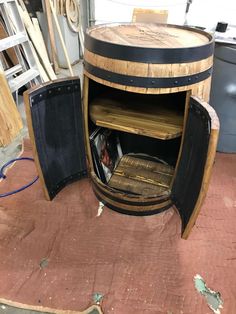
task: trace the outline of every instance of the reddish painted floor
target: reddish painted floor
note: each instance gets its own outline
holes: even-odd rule
[[[203,277],[210,288],[220,292],[224,301],[223,314],[236,314],[236,155],[217,154],[213,175],[208,195],[196,224],[188,241],[180,239],[180,220],[173,208],[159,215],[144,217],[125,216],[105,208],[101,216],[96,218],[98,203],[87,179],[67,187],[51,202],[45,201],[39,181],[30,188],[16,195],[0,200],[0,297],[24,303],[64,309],[80,310],[92,304],[92,293],[97,292],[104,294],[103,307],[104,313],[125,314],[168,314],[213,313],[206,304],[204,298],[194,289],[193,276],[198,273]],[[6,182],[0,184],[0,193],[21,185],[36,175],[34,165],[29,162],[19,162],[9,170]],[[44,268],[40,268],[40,261],[44,258],[48,258],[48,265]],[[31,151],[26,151],[25,155],[32,156]]]

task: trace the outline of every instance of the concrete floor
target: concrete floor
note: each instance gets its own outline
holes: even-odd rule
[[[28,137],[28,130],[27,126],[25,110],[24,106],[23,97],[22,95],[19,95],[18,100],[18,104],[17,106],[22,118],[24,127],[23,128],[20,133],[11,144],[5,147],[0,147],[0,167],[10,160],[18,157],[21,153],[23,149],[23,139]],[[82,81],[83,64],[81,60],[79,63],[75,64],[72,68],[75,76],[79,76]],[[60,73],[56,76],[59,78],[62,78],[70,76],[69,70],[67,69],[60,69]]]

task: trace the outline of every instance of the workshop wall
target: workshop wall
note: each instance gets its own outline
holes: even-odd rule
[[[132,20],[133,9],[138,7],[143,8],[161,10],[169,10],[168,23],[175,24],[184,24],[185,20],[185,13],[187,0],[158,0],[160,1],[152,0],[95,0],[95,16],[96,24],[111,22],[126,22]],[[224,21],[230,24],[235,24],[236,8],[236,0],[227,0],[216,3],[214,0],[192,0],[186,22],[190,25],[201,26],[206,27],[213,30],[218,21]]]

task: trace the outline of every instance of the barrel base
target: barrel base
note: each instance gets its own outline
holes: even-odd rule
[[[173,205],[170,199],[169,193],[164,193],[162,196],[146,198],[129,195],[111,190],[107,185],[107,187],[103,184],[99,182],[99,180],[92,176],[92,187],[95,194],[99,201],[103,202],[107,207],[117,212],[128,215],[141,216],[145,216],[157,214],[162,212],[168,209]]]

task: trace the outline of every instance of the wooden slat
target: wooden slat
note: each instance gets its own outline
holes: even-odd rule
[[[168,15],[168,10],[158,10],[148,9],[138,8],[134,8],[133,12],[132,21],[133,22],[152,23],[167,23]]]
[[[36,51],[37,52],[48,75],[51,80],[55,80],[57,78],[53,70],[47,54],[45,54],[45,49],[42,49],[42,47],[40,43],[40,41],[37,30],[35,28],[27,11],[23,9],[20,5],[18,5],[18,9],[25,26],[34,46]]]
[[[140,182],[149,183],[153,185],[168,188],[170,184],[172,176],[167,175],[153,172],[150,171],[145,169],[137,169],[133,167],[126,167],[118,166],[118,167],[114,172],[117,176],[130,178]]]
[[[181,136],[182,132],[183,116],[178,110],[164,105],[147,103],[143,104],[130,102],[125,100],[123,102],[119,102],[112,99],[104,98],[97,98],[91,103],[90,110],[90,116],[92,120],[96,125],[130,133],[142,135],[165,140]]]
[[[154,172],[167,175],[171,175],[171,177],[174,173],[174,168],[168,165],[163,164],[159,162],[150,161],[148,160],[142,159],[137,156],[136,157],[132,155],[124,155],[121,160],[119,164],[120,165],[124,167],[133,167],[137,169],[143,168],[148,170]]]
[[[0,146],[5,146],[11,143],[11,142],[19,133],[23,126],[23,124],[15,103],[3,72],[0,72],[0,87],[1,85],[0,92]]]
[[[57,51],[56,47],[55,36],[53,28],[53,24],[52,20],[51,11],[50,7],[49,0],[44,0],[46,13],[47,19],[47,23],[48,27],[49,37],[51,49],[51,59],[53,63],[55,73],[57,73],[59,72],[58,61]]]
[[[14,50],[14,48],[10,48],[6,50],[6,52],[12,64],[13,65],[17,65],[19,62],[16,54]],[[0,22],[0,39],[3,39],[9,37],[9,36],[6,31],[2,22]]]
[[[117,176],[119,175],[114,174],[109,181],[109,186],[118,190],[119,190],[145,196],[148,196],[160,194],[168,190],[165,187],[157,186],[147,183],[138,181],[134,179],[123,177]]]
[[[51,9],[55,24],[58,34],[65,57],[69,71],[71,76],[74,76],[74,74],[72,69],[70,60],[65,44],[64,40],[60,27],[57,17],[57,15],[52,3],[51,0],[48,0]]]

